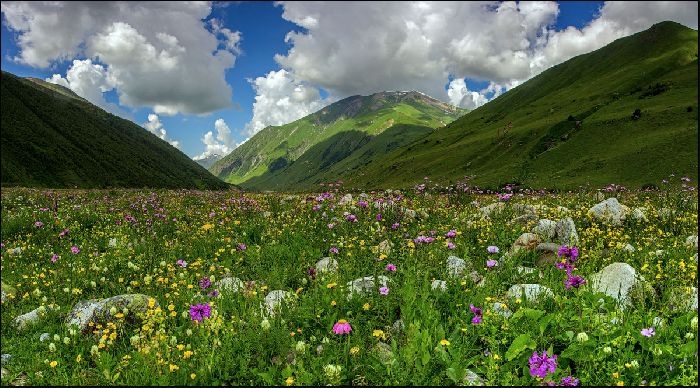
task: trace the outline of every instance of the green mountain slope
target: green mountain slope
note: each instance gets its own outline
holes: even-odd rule
[[[509,181],[533,187],[572,188],[589,184],[597,186],[614,183],[636,188],[648,183],[657,184],[671,173],[697,178],[698,160],[698,32],[673,22],[662,22],[645,31],[618,40],[596,51],[573,58],[548,70],[446,126],[388,154],[363,169],[363,174],[342,176],[348,185],[360,188],[389,187],[406,187],[421,181],[424,175],[439,183],[450,183],[469,175],[474,177],[472,182],[487,187],[496,187]],[[633,115],[638,108],[641,115]]]
[[[71,187],[90,188],[113,187],[217,188],[229,187],[174,147],[134,123],[108,113],[84,100],[68,89],[36,79],[24,79],[3,71],[1,81],[1,182],[3,186],[24,186],[62,188]]]
[[[280,189],[298,185],[301,180],[318,182],[320,178],[311,178],[314,173],[329,170],[334,164],[351,155],[356,148],[363,146],[370,140],[393,126],[404,124],[433,128],[443,126],[461,115],[464,111],[417,92],[384,92],[366,96],[353,96],[331,104],[315,113],[286,125],[267,127],[211,167],[210,171],[226,181],[260,189]],[[338,150],[321,150],[316,146],[321,143],[332,145],[327,141],[339,135],[344,145]],[[323,155],[308,154],[303,162],[314,172],[299,169],[302,165],[298,159],[310,150],[327,154]],[[412,130],[405,133],[413,135],[417,132]]]

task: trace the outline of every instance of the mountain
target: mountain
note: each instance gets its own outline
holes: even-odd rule
[[[486,187],[496,188],[508,182],[531,187],[572,189],[589,184],[598,187],[611,183],[622,184],[629,188],[638,188],[648,184],[657,184],[672,173],[698,180],[698,32],[673,22],[663,22],[634,35],[619,39],[600,49],[571,59],[551,68],[455,121],[383,156],[354,174],[341,175],[347,186],[359,188],[408,187],[422,182],[425,175],[437,183],[448,184],[472,175],[471,183]]]
[[[223,157],[223,155],[215,154],[213,154],[201,159],[194,159],[197,163],[206,169],[207,169]]]
[[[2,186],[23,186],[61,188],[146,187],[220,189],[229,187],[180,151],[138,125],[104,111],[64,87],[33,78],[21,78],[2,70],[1,79],[1,127],[0,179]]]
[[[267,127],[212,166],[209,171],[228,182],[239,184],[243,187],[267,190],[316,185],[322,181],[321,175],[328,176],[327,171],[345,171],[337,164],[349,158],[364,163],[373,158],[361,157],[355,153],[362,149],[372,149],[376,152],[387,152],[450,122],[466,112],[416,91],[401,92],[382,92],[367,96],[352,96],[336,102],[312,114],[286,125]],[[401,137],[391,138],[381,134],[390,129]],[[337,177],[329,176],[333,181]]]

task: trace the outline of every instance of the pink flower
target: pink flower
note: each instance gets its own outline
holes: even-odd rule
[[[74,254],[76,254],[80,253],[80,249],[76,246],[72,246],[71,248],[71,252]]]
[[[339,335],[348,334],[352,331],[352,327],[351,326],[348,322],[343,319],[342,319],[335,323],[333,327],[333,331],[334,333]]]
[[[454,243],[450,242],[448,242],[447,247],[447,248],[451,250],[455,249],[455,247],[456,247]]]
[[[183,268],[187,266],[188,263],[185,261],[181,259],[180,259],[176,261],[177,265]]]
[[[51,258],[51,262],[54,263],[56,263],[57,262],[59,257],[58,255],[54,253]]]
[[[488,268],[491,268],[498,265],[498,262],[496,260],[490,259],[491,260],[487,260],[486,264]]]
[[[654,327],[649,327],[651,328],[645,328],[641,330],[641,334],[646,337],[651,337],[655,335],[655,331]]]
[[[380,294],[383,295],[388,295],[389,293],[389,288],[385,287],[381,287],[379,290]]]
[[[390,263],[388,264],[387,264],[385,269],[386,271],[395,272],[396,270],[396,266],[394,264]]]
[[[489,246],[487,249],[488,252],[491,253],[497,253],[499,252],[499,248],[496,246]]]

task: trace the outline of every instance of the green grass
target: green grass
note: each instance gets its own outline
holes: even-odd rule
[[[34,79],[23,79],[2,71],[1,142],[1,181],[3,186],[24,186],[62,188],[135,187],[151,187],[220,189],[228,186],[177,149],[134,123],[105,112],[62,87]]]

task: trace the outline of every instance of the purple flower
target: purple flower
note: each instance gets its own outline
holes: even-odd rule
[[[496,246],[489,246],[487,249],[488,252],[494,254],[499,252],[499,248]]]
[[[339,253],[339,250],[335,247],[331,247],[329,251],[332,253],[337,253],[335,254]]]
[[[486,264],[488,268],[491,268],[498,265],[498,261],[496,260],[491,259],[487,260]]]
[[[567,376],[569,377],[564,377],[561,379],[561,383],[560,386],[578,386],[579,382],[579,379],[572,376]]]
[[[358,200],[357,205],[363,208],[366,208],[368,206],[368,202],[366,201],[359,201]]]
[[[396,266],[394,264],[390,263],[388,263],[385,268],[386,271],[395,272],[396,270]]]
[[[74,254],[76,254],[80,253],[80,249],[76,246],[72,246],[71,248],[71,252]]]
[[[381,221],[382,220],[382,216],[380,213],[376,215],[376,219],[377,221]]]
[[[40,227],[44,226],[44,223],[40,221],[36,221],[34,224],[35,227]]]
[[[538,355],[537,351],[535,351],[532,356],[529,360],[530,370],[531,376],[536,377],[545,378],[548,373],[554,374],[557,366],[556,361],[557,355],[555,355],[551,358],[547,356],[546,351],[543,351],[541,356]]]
[[[69,234],[70,232],[70,230],[68,229],[64,229],[60,234],[59,232],[59,237],[63,237]]]
[[[237,246],[239,250],[244,251],[248,248],[247,247],[246,245],[242,243],[238,243]]]
[[[455,244],[450,241],[449,243],[448,241],[447,248],[451,250],[455,249]]]
[[[199,282],[200,288],[204,290],[210,287],[211,286],[211,282],[209,278],[207,277],[203,277]]]
[[[393,224],[392,225],[392,230],[395,230],[399,228],[400,227],[400,223],[395,223]]]
[[[330,223],[327,225],[328,229],[334,229],[332,228],[336,225],[332,223]]]
[[[181,267],[184,268],[186,267],[188,263],[185,261],[181,259],[180,259],[178,260],[177,260],[176,264]]]
[[[204,318],[208,318],[211,314],[211,310],[209,304],[199,304],[195,305],[190,305],[190,316],[193,321],[201,322]]]
[[[212,297],[218,297],[219,295],[219,293],[217,289],[214,289],[214,290],[208,293],[207,296]]]
[[[445,236],[445,237],[450,238],[455,237],[456,235],[456,230],[450,230]]]
[[[577,288],[582,285],[586,283],[587,281],[580,276],[572,276],[569,274],[567,279],[564,283],[566,287],[566,289],[568,289],[572,287]]]
[[[335,323],[333,327],[333,332],[338,335],[349,334],[352,330],[352,328],[350,324],[346,321],[342,319]]]
[[[483,314],[482,312],[483,308],[477,308],[472,304],[470,304],[470,309],[473,314],[474,312],[474,316],[471,320],[472,324],[480,324],[482,321]]]
[[[388,295],[389,293],[389,288],[385,287],[381,287],[379,290],[379,293],[382,295]]]
[[[347,221],[352,222],[357,222],[357,217],[355,215],[351,214],[349,214],[348,216],[347,214],[347,218],[346,216]]]
[[[649,327],[651,328],[645,328],[641,330],[641,334],[646,337],[651,337],[655,335],[655,331],[654,327]]]
[[[558,251],[558,255],[559,257],[564,256],[570,258],[571,261],[575,261],[578,256],[578,249],[575,247],[567,247],[566,245],[562,245],[559,249]]]
[[[56,263],[58,261],[59,257],[56,253],[52,254],[51,261],[52,263]]]
[[[307,271],[307,275],[313,280],[317,279],[316,278],[317,271],[314,267],[310,267]]]

